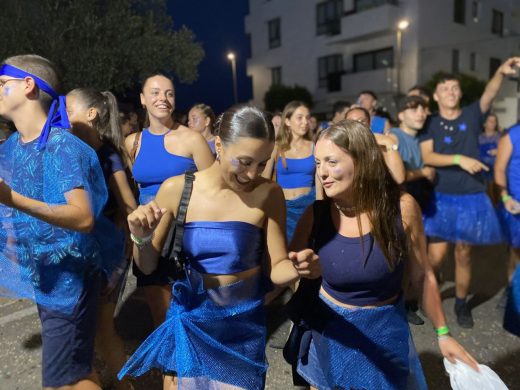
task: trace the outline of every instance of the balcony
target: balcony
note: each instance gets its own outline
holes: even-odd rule
[[[336,44],[351,43],[373,38],[389,34],[395,31],[396,23],[399,18],[401,12],[394,2],[386,3],[379,6],[346,13],[341,20],[341,34],[331,36],[326,42],[330,44]]]

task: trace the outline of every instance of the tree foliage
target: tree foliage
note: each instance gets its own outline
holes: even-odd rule
[[[304,87],[296,85],[292,87],[283,85],[271,85],[270,89],[265,93],[264,100],[265,109],[270,112],[283,111],[286,104],[293,100],[298,100],[304,102],[312,109],[314,102],[311,93]]]
[[[181,82],[191,83],[198,78],[197,67],[204,55],[202,47],[195,39],[193,32],[184,26],[174,31],[172,20],[166,11],[165,0],[4,0],[0,16],[0,55],[2,59],[12,55],[32,53],[41,55],[53,61],[61,71],[65,90],[86,86],[102,89],[109,89],[119,93],[134,87],[146,75],[156,72],[174,74]]]
[[[486,85],[485,81],[480,80],[473,76],[461,73],[456,75],[456,76],[460,83],[461,89],[463,93],[461,100],[461,106],[464,106],[470,104],[479,99],[484,91]],[[445,77],[449,73],[441,71],[434,74],[431,78],[426,84],[426,88],[433,92],[434,92],[438,81]],[[432,106],[432,110],[437,110],[436,102],[432,99],[430,103]]]

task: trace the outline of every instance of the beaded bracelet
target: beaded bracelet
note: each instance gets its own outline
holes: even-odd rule
[[[453,161],[455,165],[459,165],[460,164],[461,156],[460,154],[456,154],[454,157]]]

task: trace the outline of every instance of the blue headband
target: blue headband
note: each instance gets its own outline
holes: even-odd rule
[[[39,139],[37,148],[40,150],[45,147],[49,134],[52,127],[59,127],[67,129],[71,127],[66,111],[65,98],[64,96],[59,96],[49,84],[40,78],[29,73],[23,70],[7,64],[5,64],[0,67],[0,76],[10,76],[14,78],[21,79],[28,77],[32,78],[39,89],[45,92],[51,96],[53,100],[49,112],[47,119],[43,128]]]

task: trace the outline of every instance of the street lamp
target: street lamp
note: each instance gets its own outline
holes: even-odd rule
[[[396,85],[397,95],[399,96],[401,92],[401,68],[402,46],[402,34],[409,26],[409,21],[405,19],[398,21],[397,27],[397,31],[396,64],[395,63],[396,71]]]
[[[237,82],[236,67],[236,57],[234,53],[230,51],[227,55],[228,60],[230,60],[232,67],[233,88],[234,100],[234,104],[237,104],[238,102]]]

